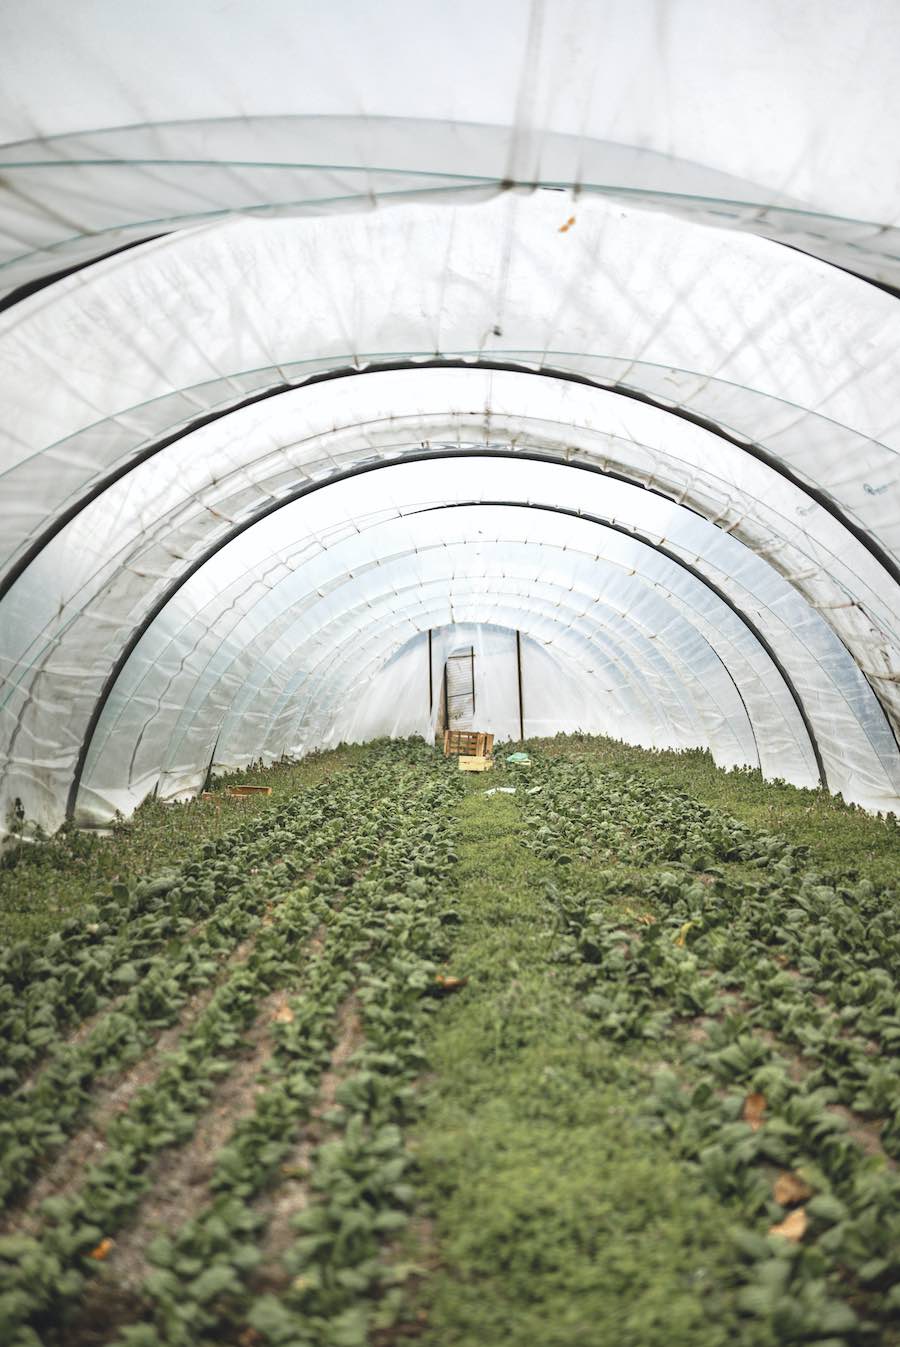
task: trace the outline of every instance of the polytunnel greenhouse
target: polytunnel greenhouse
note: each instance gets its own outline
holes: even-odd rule
[[[394,1347],[416,1339],[426,1347],[876,1347],[900,1343],[900,839],[900,8],[890,0],[333,0],[35,1],[0,8],[0,1334],[13,1347]]]

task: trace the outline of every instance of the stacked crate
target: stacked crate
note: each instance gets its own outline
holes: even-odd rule
[[[459,757],[460,770],[473,771],[487,771],[492,765],[493,734],[473,731],[458,731],[444,730],[444,756],[455,755]]]

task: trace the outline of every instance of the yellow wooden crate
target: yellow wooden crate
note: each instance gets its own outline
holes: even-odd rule
[[[483,756],[491,754],[493,745],[494,734],[474,731],[458,731],[444,730],[444,755],[454,755]]]
[[[491,758],[484,756],[469,756],[461,755],[458,757],[459,769],[463,771],[476,772],[480,772],[488,770],[492,768],[493,763]]]

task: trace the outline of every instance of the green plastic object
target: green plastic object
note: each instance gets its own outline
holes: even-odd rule
[[[529,754],[519,751],[506,756],[506,762],[515,765],[525,765],[530,764],[531,760]]]

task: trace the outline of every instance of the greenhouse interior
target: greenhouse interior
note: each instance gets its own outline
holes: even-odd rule
[[[34,0],[0,10],[0,1342],[17,1347],[900,1347],[900,6],[893,0],[155,0]]]

